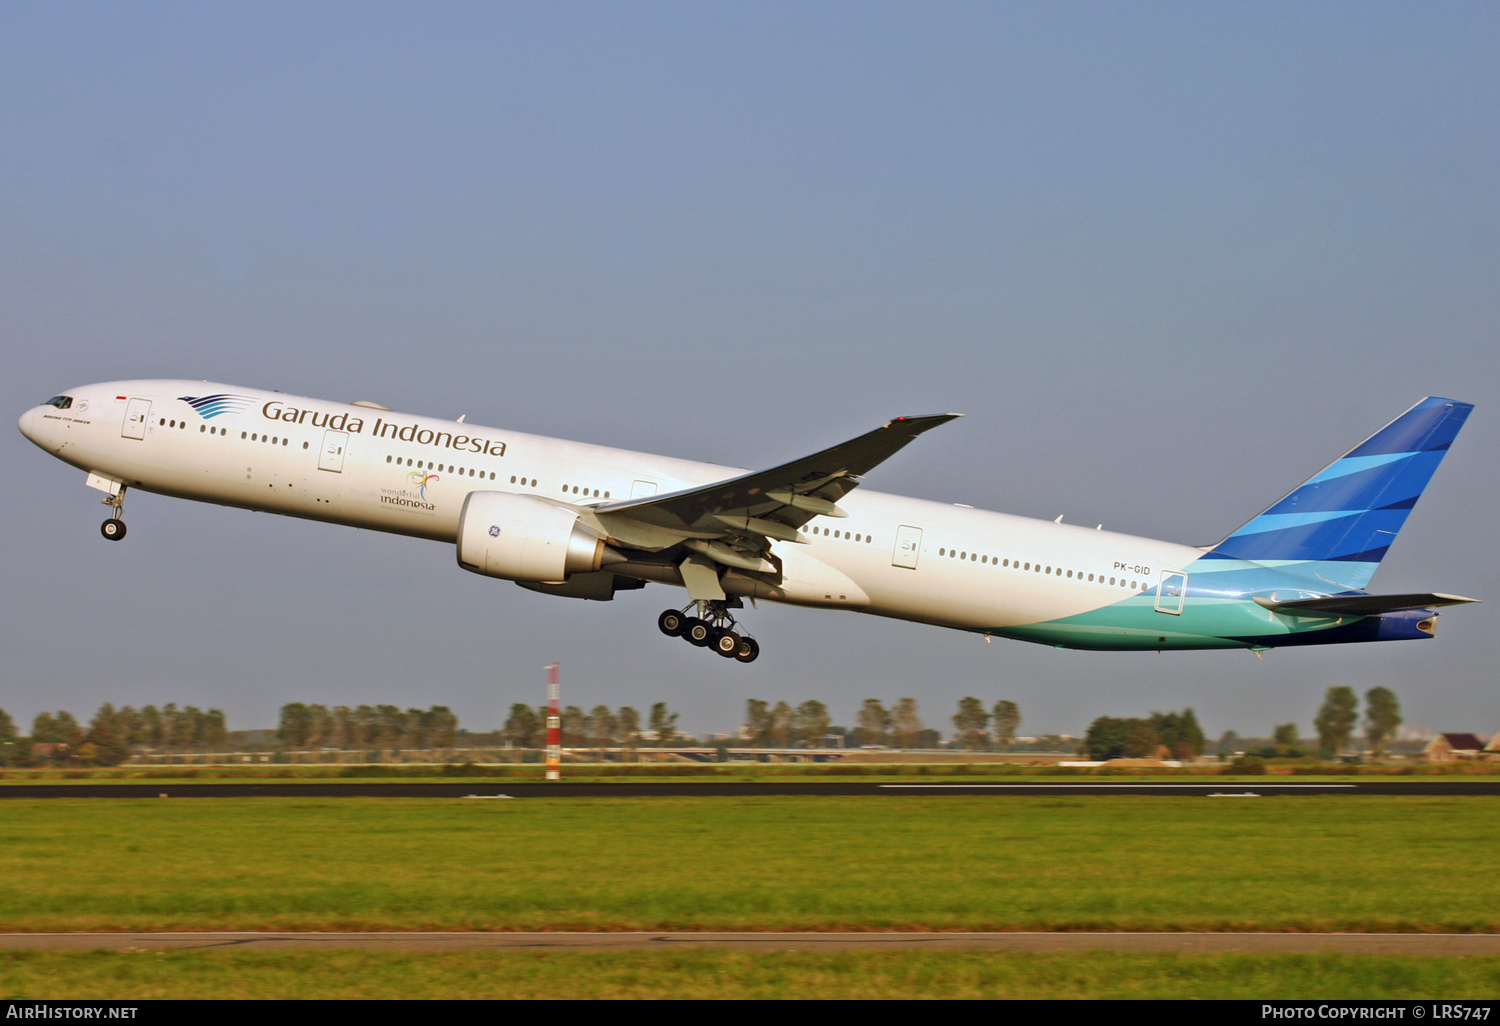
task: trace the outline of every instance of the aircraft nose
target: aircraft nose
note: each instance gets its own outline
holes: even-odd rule
[[[36,415],[36,408],[34,407],[25,412],[19,419],[19,429],[29,440],[36,441],[32,426]]]

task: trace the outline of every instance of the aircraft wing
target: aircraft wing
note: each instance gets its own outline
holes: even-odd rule
[[[593,516],[612,538],[627,546],[656,549],[685,540],[732,540],[742,558],[720,558],[723,552],[702,552],[718,562],[747,569],[761,569],[759,556],[768,539],[799,541],[798,528],[816,516],[845,517],[836,502],[859,484],[862,476],[922,434],[961,415],[945,414],[897,418],[874,430],[814,454],[774,467],[686,490],[592,507]]]

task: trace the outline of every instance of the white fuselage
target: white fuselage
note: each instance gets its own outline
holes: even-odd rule
[[[340,403],[204,382],[143,380],[92,385],[73,390],[71,408],[36,407],[22,417],[22,429],[36,444],[92,476],[89,484],[105,490],[127,488],[454,543],[464,498],[473,491],[514,492],[580,507],[694,487],[741,474],[733,468]],[[859,489],[839,501],[848,518],[817,517],[800,532],[808,544],[774,543],[783,563],[783,586],[761,597],[798,604],[849,609],[970,630],[1001,629],[1071,616],[1113,603],[1192,563],[1203,550],[1183,545]],[[219,409],[197,410],[182,397],[229,396]]]

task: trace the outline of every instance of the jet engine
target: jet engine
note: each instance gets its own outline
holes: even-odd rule
[[[606,547],[602,538],[580,525],[576,511],[531,496],[489,491],[478,491],[468,494],[460,515],[457,539],[457,561],[462,568],[479,574],[521,582],[562,583],[572,574],[598,571],[606,561],[615,562],[620,558]]]

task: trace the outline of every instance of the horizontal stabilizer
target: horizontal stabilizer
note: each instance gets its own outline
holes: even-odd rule
[[[1371,616],[1385,613],[1477,602],[1481,600],[1440,593],[1413,593],[1394,595],[1351,595],[1280,602],[1273,599],[1255,597],[1257,603],[1273,611],[1295,616],[1320,616],[1343,615]]]

